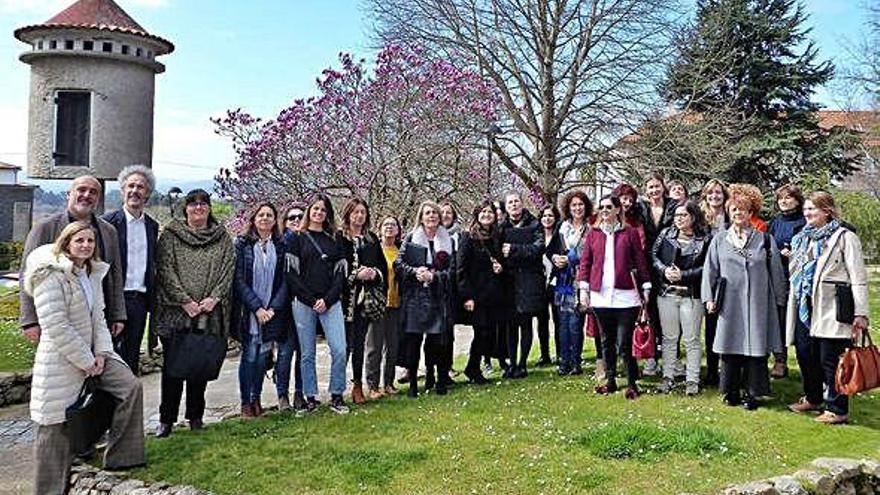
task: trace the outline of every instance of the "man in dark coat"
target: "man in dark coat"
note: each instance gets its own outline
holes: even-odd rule
[[[103,287],[106,304],[105,315],[108,327],[114,336],[118,335],[122,332],[126,322],[126,313],[123,295],[123,279],[116,228],[96,215],[95,210],[102,191],[101,183],[93,176],[85,175],[74,180],[68,192],[68,203],[65,211],[51,216],[31,229],[25,243],[21,263],[22,275],[26,266],[26,259],[33,250],[42,245],[53,243],[62,230],[71,222],[80,221],[89,222],[95,229],[97,233],[96,239],[98,254],[102,260],[110,264],[110,271],[103,281]],[[37,317],[33,299],[26,291],[20,290],[20,325],[25,336],[33,343],[39,342],[41,330]],[[23,275],[19,280],[23,284],[24,280]]]
[[[512,284],[514,316],[508,327],[508,353],[510,360],[510,366],[504,373],[505,378],[522,378],[527,375],[526,364],[533,340],[532,320],[540,311],[545,302],[545,278],[542,257],[545,247],[540,223],[536,217],[523,207],[522,196],[516,192],[510,192],[505,195],[507,217],[501,225],[502,252],[504,271],[507,275],[507,284]],[[516,357],[519,349],[519,361]]]
[[[116,349],[135,374],[139,376],[139,362],[140,350],[148,315],[152,310],[154,299],[155,260],[156,244],[159,228],[157,221],[144,212],[144,207],[155,186],[155,176],[150,169],[142,165],[131,165],[123,169],[118,176],[118,180],[123,198],[123,208],[106,214],[101,217],[114,226],[117,232],[120,255],[121,272],[124,278],[123,285],[127,322],[124,332],[116,337]]]

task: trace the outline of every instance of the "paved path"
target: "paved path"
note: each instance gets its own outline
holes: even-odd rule
[[[32,493],[33,460],[32,445],[34,432],[26,404],[0,408],[0,495],[23,494]],[[238,377],[239,358],[235,357],[225,361],[218,380],[209,383],[206,393],[205,423],[217,422],[226,417],[238,414],[240,407]],[[159,423],[160,384],[161,373],[153,373],[142,378],[144,390],[144,417],[146,434],[151,434]],[[317,350],[317,371],[322,400],[326,400],[330,362],[328,346],[321,340]],[[470,344],[472,333],[469,327],[457,326],[456,330],[455,355],[466,354]],[[265,407],[275,406],[277,402],[274,384],[267,379],[264,383],[262,402]]]

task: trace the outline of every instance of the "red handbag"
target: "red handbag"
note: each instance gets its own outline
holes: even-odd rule
[[[590,338],[594,338],[601,333],[594,313],[592,311],[588,311],[585,316],[584,324],[584,328],[583,330],[586,336]]]
[[[636,321],[632,339],[632,357],[639,359],[650,359],[655,357],[656,345],[655,346],[654,332],[648,317],[647,306],[647,302],[643,299],[637,283],[634,271],[630,273],[634,288],[639,295],[642,304],[638,315]]]
[[[639,315],[635,324],[632,341],[632,356],[637,359],[650,359],[655,357],[655,351],[656,347],[654,337],[654,332],[647,315],[646,307],[644,303],[639,312]]]
[[[853,346],[849,348],[841,355],[837,370],[835,383],[838,393],[851,396],[880,386],[880,352],[873,343],[867,329],[862,332],[861,346]]]

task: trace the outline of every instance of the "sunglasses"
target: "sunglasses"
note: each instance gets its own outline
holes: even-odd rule
[[[300,220],[304,217],[303,216],[302,214],[293,214],[295,215],[290,215],[286,217],[286,220],[289,221],[295,221]]]
[[[614,209],[616,207],[613,205],[603,204],[605,205],[599,205],[598,208],[599,211],[610,211]]]

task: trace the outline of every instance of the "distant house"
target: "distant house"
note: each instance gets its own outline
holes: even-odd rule
[[[13,241],[24,241],[30,229],[32,223],[34,190],[36,186],[18,183],[18,173],[21,167],[6,163],[0,162],[0,242]]]
[[[835,128],[844,128],[854,131],[860,136],[861,148],[853,151],[862,156],[861,168],[846,178],[839,186],[844,189],[854,191],[868,192],[880,198],[880,111],[821,111],[817,113],[820,127],[826,130],[831,130]]]

